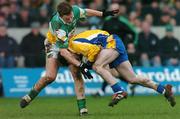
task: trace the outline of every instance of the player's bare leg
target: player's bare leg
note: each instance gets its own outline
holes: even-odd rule
[[[96,92],[97,93],[92,94],[92,96],[96,98],[99,97],[104,96],[105,92],[105,88],[109,85],[108,84],[105,80],[102,84],[101,89]],[[112,68],[112,69],[109,68],[109,64],[107,67],[106,65],[106,68],[114,77],[119,78],[120,78],[120,76],[116,69]]]
[[[115,68],[109,68],[108,66],[108,69],[114,77],[119,78],[121,80],[125,81],[127,84],[127,82],[120,74]],[[131,96],[134,96],[135,94],[135,89],[137,85],[135,84],[133,84],[130,86]]]
[[[129,61],[126,61],[122,63],[116,67],[117,70],[120,74],[127,82],[135,84],[139,84],[146,87],[153,89],[158,92],[162,94],[164,94],[165,98],[169,101],[172,107],[175,106],[176,102],[175,103],[175,98],[174,98],[172,90],[172,86],[168,84],[169,85],[163,86],[161,85],[156,83],[152,80],[146,77],[145,77],[138,75],[135,74],[131,65]]]
[[[119,54],[118,53],[116,50],[112,49],[103,49],[97,57],[97,58],[93,66],[93,69],[105,80],[111,85],[114,85],[117,81],[116,82],[115,78],[110,72],[107,68],[107,65],[117,58]]]
[[[112,107],[115,105],[121,100],[127,97],[127,94],[120,85],[121,84],[117,82],[115,78],[106,67],[109,64],[116,59],[119,55],[119,53],[114,49],[103,49],[99,54],[93,66],[93,69],[105,80],[109,83],[111,87],[114,92],[114,94],[112,100],[109,104],[109,106],[113,106]]]
[[[81,73],[80,73],[78,68],[71,64],[70,63],[69,68],[72,74],[74,81],[75,92],[77,97],[77,102],[80,116],[88,114],[88,111],[86,107],[85,91],[84,86],[84,82],[82,78]]]
[[[20,102],[20,106],[21,108],[25,108],[39,93],[41,90],[49,84],[53,82],[55,80],[57,73],[58,67],[58,63],[57,59],[53,58],[47,58],[46,61],[46,73],[44,77],[40,78],[37,82],[33,87],[29,93],[30,94],[25,95],[21,100]]]
[[[66,49],[61,49],[60,53],[62,57],[63,56],[69,63],[69,68],[73,77],[74,81],[75,92],[77,97],[77,103],[79,111],[80,116],[88,114],[88,109],[87,111],[86,104],[85,94],[84,87],[84,82],[82,78],[81,74],[78,67],[80,64],[79,60],[80,60],[79,56],[71,52]]]

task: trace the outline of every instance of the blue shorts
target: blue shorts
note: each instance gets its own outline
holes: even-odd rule
[[[118,51],[119,55],[113,62],[109,64],[110,68],[114,68],[118,66],[120,64],[125,61],[128,61],[128,57],[127,52],[124,45],[122,41],[119,37],[120,36],[118,36],[114,34],[113,33],[113,37],[116,42],[116,48],[114,48]]]

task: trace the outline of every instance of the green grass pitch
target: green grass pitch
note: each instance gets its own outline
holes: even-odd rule
[[[15,98],[0,98],[0,119],[180,119],[180,96],[176,96],[177,104],[174,108],[170,107],[170,106],[164,98],[163,96],[137,96],[133,97],[128,97],[128,99],[124,100],[114,107],[112,108],[107,106],[111,98],[112,97],[107,97],[97,98],[87,97],[87,104],[89,112],[89,115],[81,117],[79,117],[77,109],[76,100],[74,97],[50,97],[38,98],[33,101],[28,107],[24,109],[20,109],[19,104],[19,99]]]

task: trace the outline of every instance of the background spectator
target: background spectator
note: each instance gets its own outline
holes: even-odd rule
[[[7,19],[10,13],[10,7],[8,3],[6,4],[1,5],[0,10],[0,12],[4,13],[5,18]]]
[[[159,16],[161,15],[161,11],[159,5],[158,6],[158,1],[152,1],[152,3],[148,5],[149,4],[145,5],[144,6],[142,10],[142,17],[146,18],[149,13],[149,16],[151,16],[153,20],[153,25],[159,25],[160,23],[160,17]]]
[[[33,22],[31,25],[31,32],[24,37],[21,43],[21,52],[25,59],[25,67],[43,67],[45,63],[45,59],[44,50],[43,52],[44,48],[44,45],[43,45],[45,38],[40,32],[39,30],[40,26],[39,22]]]
[[[140,18],[139,20],[138,16],[136,12],[131,12],[129,15],[129,20],[134,26],[139,27],[140,27],[141,23]]]
[[[175,11],[176,9],[174,17],[176,21],[178,26],[180,25],[180,0],[176,0],[175,5]]]
[[[134,66],[135,66],[139,65],[138,58],[138,53],[136,49],[134,44],[133,43],[129,43],[127,46],[127,51],[130,63]]]
[[[30,27],[31,22],[32,20],[30,16],[29,11],[27,8],[22,8],[20,12],[20,15],[18,21],[18,26],[21,28],[26,27]]]
[[[164,38],[162,38],[161,43],[161,55],[163,60],[163,64],[169,66],[177,66],[179,64],[179,60],[178,60],[180,53],[180,46],[179,42],[173,35],[173,29],[172,25],[167,25],[166,28],[166,34]]]
[[[39,17],[38,19],[40,23],[43,28],[47,28],[48,26],[48,24],[50,17],[49,17],[47,9],[43,6],[40,8]]]
[[[152,33],[151,30],[151,26],[149,22],[145,21],[143,21],[141,29],[141,33],[140,31],[139,35],[137,48],[140,54],[141,64],[142,65],[146,66],[150,66],[151,61],[149,60],[152,60],[152,64],[154,65],[154,61],[153,61],[155,57],[159,57],[159,39],[156,34]]]
[[[16,42],[13,38],[9,37],[7,33],[7,28],[6,24],[0,24],[0,67],[15,67],[15,56],[17,55],[18,47],[17,43]]]
[[[7,20],[8,18],[8,27],[18,27],[18,22],[19,16],[18,11],[18,7],[16,2],[11,2],[10,5],[9,10],[9,14]]]
[[[54,11],[52,5],[53,7],[53,0],[41,0],[43,1],[41,7],[45,7],[46,8],[48,12],[48,16],[52,16],[52,15]]]
[[[6,23],[6,21],[4,13],[0,12],[0,24]]]

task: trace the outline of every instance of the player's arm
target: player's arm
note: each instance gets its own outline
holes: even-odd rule
[[[91,9],[83,9],[77,6],[74,6],[75,12],[76,10],[77,15],[80,14],[79,17],[80,18],[86,18],[88,16],[95,16],[102,17],[113,16],[119,12],[119,9],[110,11],[99,11]]]
[[[69,49],[62,48],[64,49],[60,49],[60,55],[64,57],[69,63],[75,65],[77,67],[79,67],[81,62],[76,59],[76,55],[72,53],[69,51],[67,50]]]
[[[102,17],[113,16],[119,12],[119,9],[110,11],[99,11],[91,9],[85,9],[86,11],[87,16],[95,16]]]
[[[102,17],[103,16],[103,12],[91,9],[85,9],[87,14],[87,16],[95,16]]]

